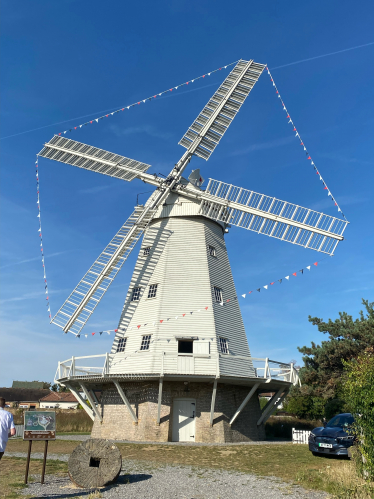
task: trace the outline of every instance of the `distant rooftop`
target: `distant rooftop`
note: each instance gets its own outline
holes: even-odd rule
[[[13,381],[12,388],[32,389],[43,389],[43,387],[44,383],[42,382],[35,381],[31,382],[27,381]]]

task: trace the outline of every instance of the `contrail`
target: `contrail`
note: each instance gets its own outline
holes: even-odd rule
[[[369,42],[369,43],[357,46],[352,47],[334,52],[313,57],[293,62],[283,65],[275,67],[271,67],[272,70],[274,70],[298,64],[330,56],[365,47],[369,46],[374,45],[374,42]],[[2,140],[13,137],[39,130],[41,129],[76,120],[81,119],[102,113],[109,112],[113,110],[117,110],[119,108],[113,108],[106,110],[93,113],[75,118],[70,119],[29,130],[21,132],[0,138]],[[200,87],[189,91],[195,91],[206,87]],[[211,84],[206,86],[212,86],[216,84]],[[183,93],[188,93],[188,91]]]
[[[293,62],[283,65],[275,67],[271,67],[272,70],[274,70],[294,65],[317,59],[326,57],[353,50],[360,48],[366,47],[372,45],[374,45],[374,41],[369,43],[352,47],[334,52],[321,55],[301,60]]]

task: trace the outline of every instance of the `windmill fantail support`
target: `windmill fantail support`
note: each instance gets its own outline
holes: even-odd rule
[[[143,237],[111,352],[93,357],[100,363],[97,368],[83,366],[87,358],[72,358],[59,363],[55,380],[71,390],[94,421],[93,437],[136,440],[228,442],[263,439],[265,422],[299,378],[293,365],[251,357],[224,239],[228,226],[236,226],[330,255],[334,253],[348,222],[291,203],[212,179],[202,188],[204,181],[199,169],[193,170],[187,179],[182,176],[194,155],[208,160],[266,67],[253,61],[240,60],[178,143],[187,149],[165,179],[148,173],[150,165],[57,135],[45,144],[39,156],[128,181],[139,179],[156,188],[144,205],[137,205],[134,211],[90,268],[51,321],[64,331],[78,336],[137,243]],[[271,390],[275,394],[261,412],[258,395]],[[80,389],[87,395],[91,408],[80,398]],[[100,405],[95,398],[95,390],[103,391]]]

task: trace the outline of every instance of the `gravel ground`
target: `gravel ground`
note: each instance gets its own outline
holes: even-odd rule
[[[307,491],[299,487],[286,484],[275,478],[267,477],[260,477],[242,473],[219,470],[207,470],[186,466],[165,466],[155,467],[153,463],[143,463],[127,460],[123,460],[123,470],[116,484],[100,489],[103,499],[132,499],[136,498],[145,499],[257,499],[261,497],[268,499],[279,499],[287,497],[289,499],[327,499],[327,494],[321,492]],[[80,489],[75,487],[68,478],[47,475],[45,484],[33,483],[23,490],[23,494],[39,498],[65,499],[83,497],[88,495],[94,490]],[[40,475],[35,475],[35,480],[40,480]]]

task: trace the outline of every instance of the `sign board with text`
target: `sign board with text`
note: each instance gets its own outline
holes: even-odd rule
[[[23,440],[56,440],[56,415],[55,411],[24,411],[24,433]]]

